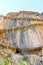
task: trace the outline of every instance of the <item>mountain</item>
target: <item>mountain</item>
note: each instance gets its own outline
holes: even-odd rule
[[[18,12],[14,12],[8,13],[5,17],[4,15],[3,19],[0,20],[1,21],[2,21],[0,24],[0,37],[1,41],[0,42],[5,43],[3,44],[13,45],[14,47],[22,49],[22,48],[26,48],[31,49],[38,48],[43,46],[43,16],[41,16],[41,14],[37,12],[25,11],[22,11]],[[0,16],[0,18],[1,18],[1,17]],[[3,42],[3,40],[4,40],[4,41]]]

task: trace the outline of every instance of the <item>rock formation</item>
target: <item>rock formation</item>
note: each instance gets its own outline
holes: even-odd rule
[[[42,49],[43,45],[43,16],[41,16],[41,14],[37,12],[33,12],[29,11],[30,12],[26,11],[21,11],[19,12],[15,12],[9,13],[5,16],[2,17],[4,18],[0,20],[2,21],[0,24],[0,44],[6,44],[8,46],[12,46],[16,48],[23,49],[27,48],[28,49],[40,49],[38,50]]]
[[[36,59],[34,63],[37,63],[37,60],[41,59],[40,60],[42,61],[43,57],[42,58],[43,54],[43,15],[37,12],[25,11],[22,11],[18,12],[14,12],[6,14],[6,16],[4,16],[0,15],[0,48],[2,45],[3,49],[2,47],[3,50],[0,50],[1,53],[4,49],[5,50],[4,47],[7,47],[7,49],[11,49],[17,53],[20,53],[16,55],[15,53],[13,54],[14,53],[10,51],[9,53],[13,53],[11,54],[11,58],[12,64],[15,63],[14,65],[18,65],[18,59],[22,59],[20,61],[22,60],[31,63],[31,59],[33,61],[32,59]],[[28,58],[25,60],[23,60],[24,58]],[[7,51],[5,51],[3,52],[7,53]],[[17,61],[16,59],[17,57]],[[38,62],[40,63],[39,61]]]

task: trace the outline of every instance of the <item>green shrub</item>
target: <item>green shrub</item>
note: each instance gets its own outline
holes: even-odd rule
[[[29,63],[24,61],[25,62],[19,62],[18,65],[31,65]]]
[[[1,65],[11,65],[11,62],[9,57],[4,57],[3,60],[5,60],[1,63],[0,64]]]

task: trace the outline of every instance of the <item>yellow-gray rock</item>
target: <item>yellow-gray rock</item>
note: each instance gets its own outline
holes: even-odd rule
[[[43,18],[39,17],[41,16],[40,13],[35,12],[31,12],[21,11],[22,12],[14,13],[10,13],[3,17],[3,19],[0,25],[0,43],[2,43],[8,45],[13,45],[14,47],[22,49],[22,48],[26,48],[31,49],[38,48],[43,46]]]

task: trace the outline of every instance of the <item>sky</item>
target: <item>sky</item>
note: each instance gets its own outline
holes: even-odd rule
[[[6,15],[7,13],[12,12],[25,11],[30,11],[41,12],[39,13],[43,12],[43,0],[0,0],[0,14]]]

